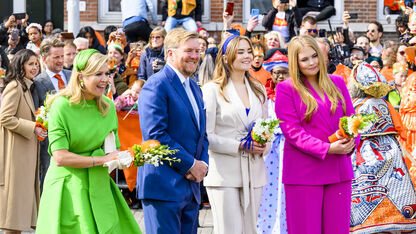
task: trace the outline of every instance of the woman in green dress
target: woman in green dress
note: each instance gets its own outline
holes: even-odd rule
[[[49,123],[49,152],[53,158],[45,179],[44,188],[41,199],[36,234],[72,233],[141,233],[140,229],[122,195],[108,173],[103,164],[117,156],[117,151],[108,154],[104,153],[103,146],[104,140],[112,131],[115,135],[117,149],[120,145],[117,134],[118,125],[115,107],[112,101],[102,95],[109,80],[106,56],[93,49],[89,49],[79,52],[74,61],[74,68],[68,86],[48,101],[51,105]]]

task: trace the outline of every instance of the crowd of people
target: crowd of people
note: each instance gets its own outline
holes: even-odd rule
[[[273,0],[273,8],[265,14],[261,23],[258,15],[251,15],[246,28],[234,20],[234,12],[228,8],[223,11],[224,28],[219,39],[201,26],[201,1],[165,1],[162,23],[157,21],[156,10],[151,1],[121,0],[123,27],[107,26],[102,34],[87,25],[75,34],[62,31],[49,20],[42,25],[31,21],[28,14],[22,20],[11,14],[0,26],[0,229],[10,234],[35,229],[37,233],[142,233],[130,209],[142,207],[146,233],[197,233],[199,209],[208,204],[212,209],[214,233],[382,233],[410,232],[416,230],[416,162],[412,154],[416,146],[416,47],[416,14],[405,1],[396,4],[386,0],[384,12],[389,21],[391,14],[400,14],[396,20],[397,40],[383,40],[383,25],[376,21],[368,22],[366,33],[358,35],[349,28],[350,12],[343,12],[343,25],[332,32],[318,29],[318,22],[336,13],[330,1],[308,1],[299,5],[294,1]],[[147,140],[156,140],[174,150],[177,161],[156,166],[147,164],[110,173],[103,165],[117,157],[121,151]],[[328,140],[340,127],[340,118],[354,114],[375,114],[377,118],[372,126],[355,138],[338,136],[336,141]],[[254,122],[268,118],[282,120],[272,142],[261,144],[254,140],[248,148],[243,140],[250,132]],[[48,126],[40,125],[36,117],[41,107],[47,107],[49,114]],[[120,188],[119,176],[126,181],[128,189]],[[263,33],[255,30],[260,23],[268,31]]]

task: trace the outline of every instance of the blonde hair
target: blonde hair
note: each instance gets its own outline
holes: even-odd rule
[[[149,46],[152,50],[153,48],[151,37],[155,34],[157,34],[163,37],[164,38],[166,38],[167,33],[163,26],[158,26],[154,28],[150,34],[149,39],[148,48]]]
[[[318,82],[319,87],[323,89],[324,92],[328,97],[331,103],[331,112],[334,114],[338,104],[338,100],[341,100],[344,113],[346,113],[346,107],[344,98],[339,90],[336,86],[332,81],[328,74],[323,55],[315,39],[308,35],[303,35],[301,36],[297,36],[292,39],[289,44],[288,52],[289,68],[289,73],[292,80],[293,86],[298,92],[303,102],[307,108],[304,118],[308,121],[310,120],[312,114],[317,111],[317,107],[318,108],[316,99],[311,95],[309,88],[307,88],[304,75],[300,71],[298,63],[298,56],[300,52],[303,48],[310,47],[318,54],[319,63]]]
[[[278,32],[276,31],[271,31],[264,35],[264,36],[266,44],[267,44],[267,41],[273,36],[277,36],[275,37],[279,38],[280,49],[281,48],[285,48],[286,45],[284,37]]]
[[[173,49],[175,49],[179,47],[181,43],[183,43],[188,40],[193,38],[197,39],[199,38],[199,34],[195,32],[191,32],[181,28],[175,28],[168,33],[164,41],[164,46],[165,60],[168,61],[167,59],[168,55],[168,50]]]
[[[82,76],[91,76],[96,74],[100,70],[102,66],[107,64],[108,57],[98,52],[91,55],[88,60],[83,70],[79,71],[75,64],[67,87],[51,97],[48,101],[48,104],[51,105],[56,98],[60,96],[68,97],[71,104],[85,104],[86,102],[84,92],[85,92],[80,83]],[[105,100],[102,95],[94,99],[99,110],[104,117],[108,113],[110,105]]]
[[[220,48],[218,54],[216,61],[216,66],[214,72],[213,78],[213,82],[219,84],[219,90],[220,94],[226,102],[230,102],[225,98],[224,89],[228,83],[230,79],[229,73],[232,73],[234,69],[232,65],[236,58],[240,41],[244,40],[248,42],[252,52],[253,50],[253,46],[250,39],[244,36],[238,36],[238,37],[231,39],[228,44],[226,49],[225,54],[223,52],[223,46],[225,41],[222,42],[219,47]],[[248,83],[258,99],[264,104],[265,99],[265,95],[263,91],[260,86],[256,84],[251,80],[248,72],[246,72],[245,77],[245,81]],[[221,56],[223,53],[226,57]]]

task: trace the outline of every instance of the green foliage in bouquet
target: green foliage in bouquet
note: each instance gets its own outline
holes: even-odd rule
[[[179,150],[170,150],[168,146],[166,145],[159,145],[151,147],[143,146],[144,145],[139,145],[135,144],[131,149],[132,152],[130,152],[134,155],[134,159],[133,166],[136,167],[140,167],[144,165],[146,163],[151,164],[157,166],[159,166],[159,164],[163,165],[164,161],[168,162],[170,166],[171,166],[173,162],[180,162],[181,160],[175,157],[171,158],[165,156],[170,155],[174,155]]]

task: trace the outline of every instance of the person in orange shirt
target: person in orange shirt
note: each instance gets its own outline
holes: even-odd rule
[[[256,40],[253,44],[254,51],[253,52],[254,56],[249,73],[252,79],[257,81],[263,85],[264,86],[265,86],[267,81],[271,76],[270,72],[266,71],[262,66],[264,60],[265,52],[265,47],[261,42],[257,41]]]

